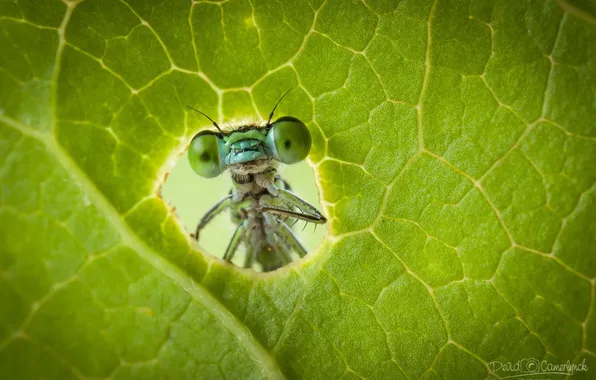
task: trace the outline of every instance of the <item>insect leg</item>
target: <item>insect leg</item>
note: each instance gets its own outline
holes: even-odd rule
[[[246,254],[244,266],[244,268],[252,268],[255,256],[255,251],[256,251],[255,247],[251,244],[246,244],[247,249]]]
[[[279,208],[273,207],[262,207],[261,209],[262,211],[274,214],[302,220],[309,222],[318,223],[326,223],[326,219],[322,215],[316,216],[312,215]]]
[[[275,233],[274,236],[275,243],[274,244],[275,248],[277,252],[276,252],[282,260],[283,261],[283,265],[286,265],[292,262],[292,260],[289,249],[281,237],[278,233]]]
[[[289,183],[286,181],[282,179],[281,180],[282,182],[284,187],[283,189],[288,191],[292,191],[292,189]]]
[[[195,238],[198,242],[200,230],[204,228],[214,217],[232,205],[232,195],[228,195],[216,204],[209,210],[207,212],[201,219],[199,223],[196,228],[196,231],[194,235]]]
[[[222,258],[230,263],[238,248],[240,243],[243,239],[246,228],[244,223],[240,223],[236,229],[231,239],[224,255]]]
[[[279,189],[288,190],[288,191],[292,191],[292,189],[289,183],[278,175],[276,174],[275,176],[274,183]]]
[[[263,211],[299,219],[315,223],[326,223],[327,219],[313,206],[289,191],[281,189],[279,189],[278,195],[274,197],[268,195],[260,197]],[[297,208],[301,211],[298,212],[288,208],[289,205],[292,208]]]
[[[300,257],[304,257],[307,253],[307,251],[304,247],[299,241],[289,226],[283,222],[279,222],[278,227],[277,234],[285,239],[285,240],[293,249]]]
[[[290,263],[292,260],[289,249],[275,232],[271,232],[267,237],[266,242],[257,253],[256,257],[256,261],[261,265],[264,272],[274,271]]]
[[[266,188],[271,195],[277,196],[279,192],[279,188],[275,185],[276,169],[271,167],[260,173],[255,174],[254,178],[256,183],[260,186]]]

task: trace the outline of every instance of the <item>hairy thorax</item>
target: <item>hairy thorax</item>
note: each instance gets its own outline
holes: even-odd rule
[[[269,158],[268,158],[244,163],[237,164],[230,166],[231,173],[233,182],[235,187],[234,192],[234,197],[237,202],[249,195],[257,197],[263,194],[278,195],[274,184],[277,171],[277,163]]]

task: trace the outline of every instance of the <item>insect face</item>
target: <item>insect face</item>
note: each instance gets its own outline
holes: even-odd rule
[[[246,131],[236,131],[223,138],[226,143],[228,150],[225,160],[226,165],[229,166],[248,163],[259,160],[267,159],[271,157],[270,149],[266,146],[265,141],[267,133],[267,129],[265,128],[254,127],[254,129],[250,129]]]
[[[188,152],[191,166],[196,173],[207,178],[214,178],[231,166],[246,164],[251,167],[257,161],[273,159],[285,164],[292,164],[304,160],[310,152],[312,141],[310,134],[305,124],[297,118],[285,116],[264,127],[250,126],[245,126],[235,131],[227,132],[201,131],[192,139]]]

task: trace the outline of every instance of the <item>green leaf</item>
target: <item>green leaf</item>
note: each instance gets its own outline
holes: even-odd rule
[[[573,378],[593,378],[596,368],[596,107],[596,8],[588,1],[325,0],[297,1],[242,0],[193,2],[122,0],[17,0],[0,4],[0,378],[50,378],[274,378],[473,379],[520,374],[504,370],[491,373],[491,362],[513,362],[529,358],[555,363],[587,363],[588,372],[577,372]],[[268,275],[235,268],[199,251],[158,193],[164,177],[195,132],[209,123],[183,106],[191,104],[222,122],[241,115],[266,116],[282,92],[295,87],[277,110],[306,120],[314,138],[311,157],[330,234],[308,258]]]

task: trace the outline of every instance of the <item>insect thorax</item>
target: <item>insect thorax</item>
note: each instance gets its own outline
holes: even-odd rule
[[[243,163],[230,166],[231,176],[236,192],[257,196],[267,192],[267,185],[274,182],[279,164],[275,161],[269,158],[260,160]]]

